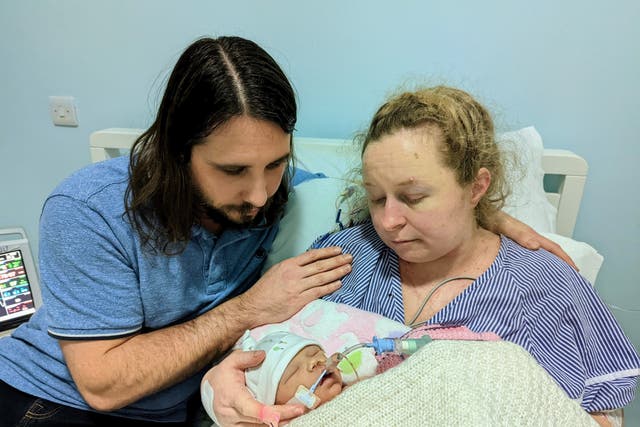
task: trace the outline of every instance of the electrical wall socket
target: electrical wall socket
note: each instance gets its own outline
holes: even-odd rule
[[[75,103],[75,98],[71,96],[50,96],[49,99],[51,117],[55,126],[63,126],[78,127],[78,121]]]

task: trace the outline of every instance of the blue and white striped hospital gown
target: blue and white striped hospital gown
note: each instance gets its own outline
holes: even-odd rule
[[[611,313],[588,282],[567,264],[544,250],[532,251],[523,248],[503,236],[498,256],[487,270],[459,295],[430,319],[429,323],[464,325],[477,332],[490,331],[525,348],[571,397],[579,401],[585,410],[592,412],[623,407],[633,399],[640,369],[640,358]],[[354,257],[352,272],[343,278],[341,289],[325,298],[386,316],[400,322],[405,322],[397,254],[380,240],[371,223],[368,222],[319,239],[313,247],[340,246]]]

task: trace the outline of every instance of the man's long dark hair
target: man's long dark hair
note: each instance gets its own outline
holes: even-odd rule
[[[201,143],[210,133],[233,117],[243,115],[276,123],[285,133],[292,134],[297,119],[295,95],[290,82],[273,58],[254,42],[238,37],[220,37],[215,39],[203,38],[193,43],[182,53],[171,74],[155,122],[134,142],[130,159],[130,180],[125,196],[126,214],[145,247],[168,254],[181,253],[190,238],[192,226],[197,219],[199,198],[195,194],[189,167],[192,148]],[[281,184],[264,213],[268,225],[279,219],[287,200],[290,183],[290,170],[286,168]]]

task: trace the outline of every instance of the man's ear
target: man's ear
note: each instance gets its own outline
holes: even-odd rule
[[[491,181],[491,175],[488,169],[482,167],[478,171],[474,180],[471,186],[471,201],[474,207],[476,206],[487,191],[490,185]]]

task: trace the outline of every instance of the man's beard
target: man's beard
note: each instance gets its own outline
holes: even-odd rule
[[[203,216],[211,220],[225,229],[244,229],[253,227],[258,225],[264,220],[264,214],[272,203],[273,197],[269,198],[264,206],[258,211],[256,215],[252,217],[249,213],[256,208],[251,204],[246,202],[241,205],[228,205],[220,207],[216,207],[213,203],[208,202],[204,197],[202,193],[198,188],[194,188],[194,196],[197,209]],[[234,219],[229,216],[229,211],[238,212],[240,215],[240,219]]]

